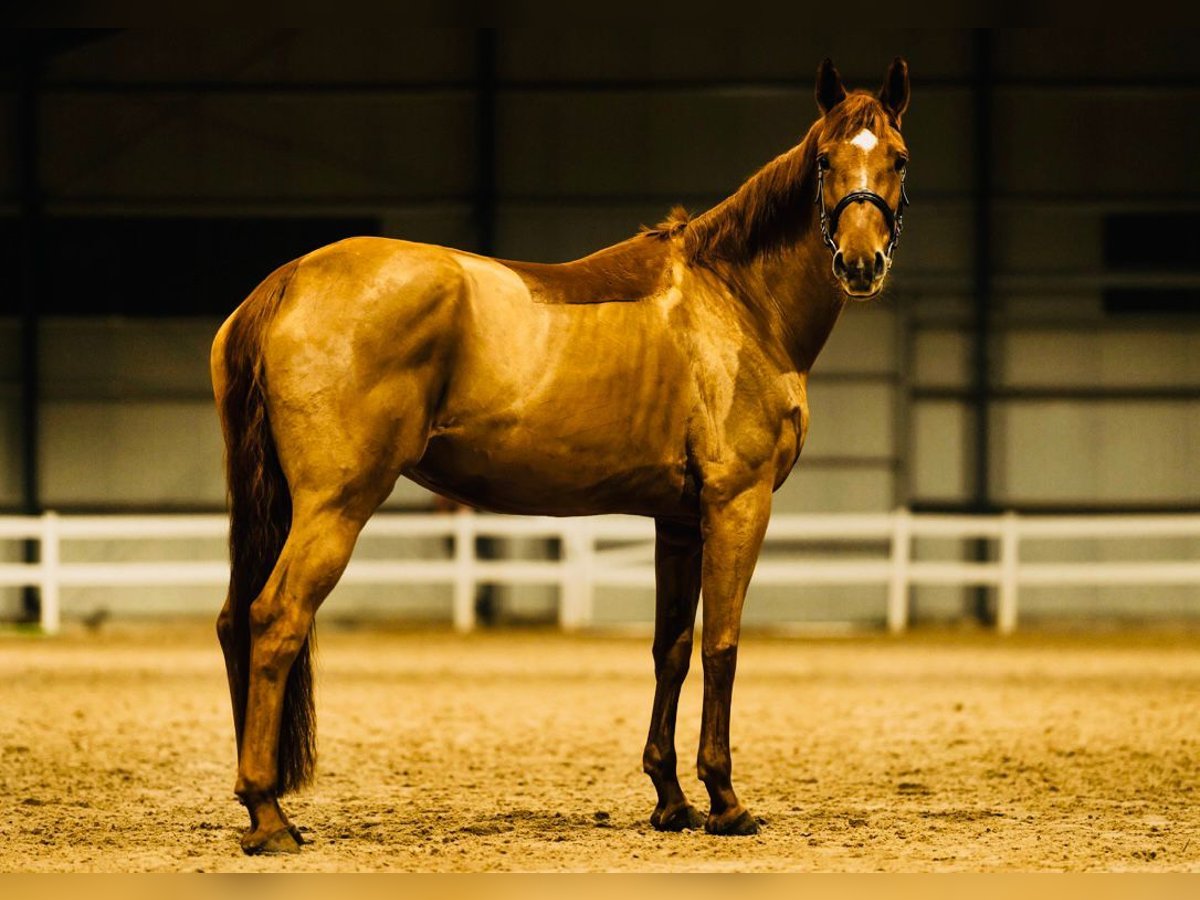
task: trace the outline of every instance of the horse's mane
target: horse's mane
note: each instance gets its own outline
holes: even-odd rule
[[[801,143],[760,168],[735,193],[707,211],[693,218],[681,207],[674,207],[665,219],[654,227],[642,230],[644,235],[661,240],[680,236],[687,260],[702,263],[724,260],[735,263],[747,262],[760,254],[777,250],[802,238],[814,224],[815,179],[817,147],[821,139],[848,139],[865,128],[881,134],[892,121],[874,94],[855,90],[811,126]]]
[[[500,260],[524,280],[536,302],[551,304],[584,304],[639,301],[663,289],[674,239],[678,241],[688,262],[706,266],[722,261],[736,264],[749,262],[760,254],[776,251],[801,239],[814,224],[817,146],[822,139],[848,139],[865,127],[881,134],[891,120],[877,99],[867,92],[854,92],[812,125],[801,143],[764,166],[729,197],[694,219],[681,207],[674,207],[663,222],[619,243],[572,262],[551,264]]]

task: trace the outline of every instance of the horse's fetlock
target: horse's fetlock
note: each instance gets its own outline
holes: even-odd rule
[[[715,751],[702,749],[697,759],[697,772],[699,780],[706,784],[710,784],[715,781],[723,783],[728,782],[731,772],[731,762],[727,755],[723,755]]]
[[[677,763],[676,754],[674,748],[670,748],[665,751],[656,744],[651,743],[646,746],[643,756],[643,770],[647,775],[655,776],[663,774],[674,773]]]
[[[274,797],[276,790],[276,778],[274,773],[264,773],[240,773],[235,784],[234,793],[245,806],[252,808]]]

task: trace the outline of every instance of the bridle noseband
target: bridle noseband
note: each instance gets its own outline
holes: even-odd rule
[[[818,161],[817,189],[815,202],[819,210],[819,220],[821,232],[824,242],[835,255],[839,250],[833,238],[842,212],[851,204],[866,202],[875,205],[883,214],[890,233],[890,239],[884,254],[890,263],[902,231],[904,208],[909,205],[905,187],[906,166],[900,173],[900,200],[898,206],[894,211],[879,194],[868,190],[858,190],[852,191],[843,196],[831,212],[827,212],[824,201],[823,186],[825,170]]]

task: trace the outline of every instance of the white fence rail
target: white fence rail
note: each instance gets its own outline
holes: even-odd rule
[[[1004,634],[1016,629],[1020,586],[1168,585],[1200,585],[1200,558],[1115,562],[1023,562],[1020,553],[1022,541],[1200,537],[1200,515],[1076,516],[1041,517],[925,515],[901,510],[878,514],[776,514],[768,529],[765,550],[780,542],[880,542],[888,545],[890,554],[872,559],[775,558],[767,551],[755,570],[755,583],[781,585],[866,584],[887,585],[886,622],[890,631],[903,631],[908,625],[910,589],[915,585],[992,586],[998,588],[997,629]],[[507,517],[462,511],[454,514],[379,514],[368,523],[363,537],[441,538],[453,543],[450,559],[353,560],[342,579],[346,583],[393,584],[436,583],[453,585],[453,623],[460,631],[473,629],[476,585],[482,583],[558,585],[560,589],[559,618],[562,628],[573,629],[591,624],[595,588],[602,586],[653,587],[653,523],[649,519],[617,516],[575,518]],[[60,629],[62,587],[226,585],[229,571],[226,560],[190,561],[67,562],[63,558],[63,542],[130,540],[184,540],[224,538],[228,522],[223,515],[63,516],[50,512],[38,517],[0,517],[0,541],[36,541],[40,549],[37,563],[0,563],[0,586],[34,586],[40,590],[42,629],[51,634]],[[562,546],[560,560],[480,559],[476,554],[476,537],[558,539]],[[998,543],[995,562],[914,559],[913,542],[917,538],[988,539]]]

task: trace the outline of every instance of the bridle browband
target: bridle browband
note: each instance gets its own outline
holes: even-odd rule
[[[900,173],[900,202],[894,211],[879,194],[868,190],[858,190],[852,191],[843,196],[831,212],[827,212],[824,201],[823,186],[825,170],[818,161],[817,188],[815,201],[819,211],[819,220],[822,238],[832,253],[837,254],[838,248],[833,238],[842,212],[851,204],[866,202],[875,205],[883,214],[890,233],[890,239],[885,252],[886,259],[890,262],[902,232],[904,208],[909,205],[905,187],[906,166]]]

